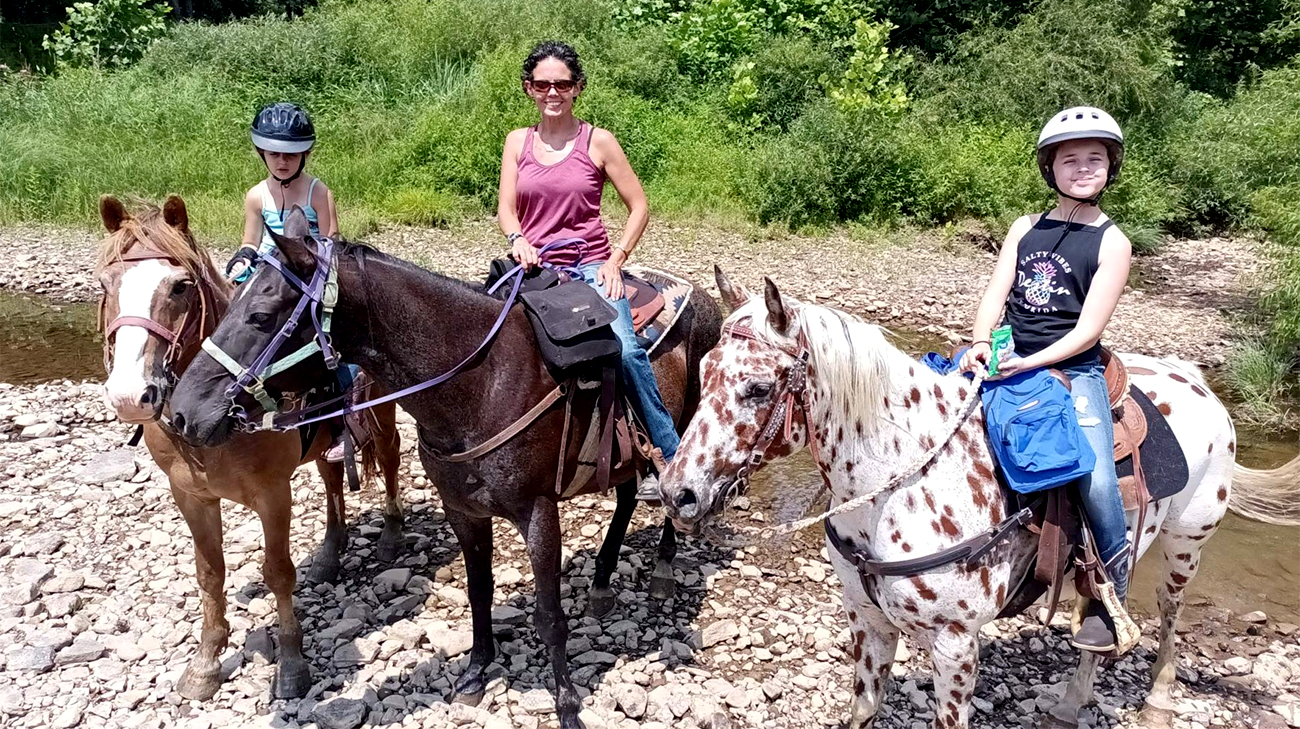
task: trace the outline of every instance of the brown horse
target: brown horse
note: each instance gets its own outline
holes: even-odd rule
[[[339,555],[346,545],[341,464],[326,462],[321,455],[330,444],[330,428],[322,427],[305,445],[297,432],[238,434],[219,447],[191,448],[166,425],[170,390],[198,352],[203,338],[214,330],[229,306],[232,289],[190,233],[185,203],[179,196],[169,197],[161,211],[153,207],[134,218],[115,197],[101,198],[101,217],[109,234],[101,245],[95,272],[103,289],[99,315],[105,332],[106,398],[123,422],[143,424],[145,442],[156,463],[168,477],[172,494],[192,533],[203,611],[203,628],[198,651],[175,687],[184,698],[207,700],[220,687],[220,657],[228,642],[220,499],[228,499],[252,509],[262,522],[265,539],[264,581],[276,597],[279,620],[279,661],[273,689],[276,697],[303,697],[311,686],[309,667],[301,654],[302,634],[294,609],[295,568],[290,557],[289,538],[292,498],[289,479],[300,464],[314,460],[326,485],[328,519],[325,539],[313,560],[311,580],[332,581],[339,570]],[[360,454],[369,475],[377,466],[383,471],[387,496],[384,528],[378,549],[380,559],[393,559],[401,539],[402,513],[398,498],[399,439],[393,405],[375,409],[376,438]]]
[[[574,473],[599,389],[576,389],[565,451],[565,408],[552,406],[512,438],[478,457],[455,463],[446,457],[479,446],[517,422],[558,387],[542,358],[532,330],[520,306],[501,317],[502,304],[478,287],[432,273],[362,245],[341,244],[336,256],[318,260],[316,251],[332,247],[311,239],[303,213],[296,209],[285,222],[286,237],[275,237],[285,267],[300,281],[316,281],[317,266],[329,265],[337,276],[338,301],[333,311],[333,339],[336,350],[394,390],[430,381],[448,372],[483,343],[499,318],[501,325],[488,347],[443,384],[404,397],[402,402],[420,426],[422,464],[436,486],[465,560],[474,639],[469,664],[454,686],[461,700],[481,699],[495,655],[491,614],[492,592],[493,516],[509,520],[523,535],[532,565],[537,599],[534,624],[547,649],[555,678],[560,725],[565,729],[579,729],[580,700],[567,669],[567,621],[560,602],[561,540],[557,488],[557,461],[565,463],[565,474]],[[242,367],[262,358],[291,317],[303,293],[286,276],[268,266],[255,273],[210,342]],[[699,363],[719,338],[721,316],[717,305],[697,286],[686,309],[652,360],[667,407],[682,428],[699,403]],[[235,425],[228,389],[233,377],[215,358],[198,358],[175,390],[172,422],[190,443],[209,446],[229,441]],[[614,474],[618,504],[599,553],[589,601],[594,607],[607,594],[604,608],[614,607],[610,580],[635,503],[633,472]],[[663,577],[658,590],[652,575],[652,594],[669,595],[673,587],[671,565],[676,547],[672,525],[666,522],[655,573]],[[304,316],[284,344],[286,353],[317,335]],[[258,402],[239,391],[234,406],[251,417],[261,412]],[[291,369],[266,381],[291,389],[301,389]]]

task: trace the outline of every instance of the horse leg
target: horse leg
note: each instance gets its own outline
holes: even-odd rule
[[[658,558],[653,572],[650,579],[650,592],[652,599],[665,600],[674,598],[677,586],[673,572],[673,565],[677,550],[676,531],[670,518],[665,518],[658,550]]]
[[[473,517],[448,508],[446,517],[456,536],[465,562],[472,619],[473,643],[468,666],[454,686],[455,702],[473,705],[481,700],[486,688],[486,670],[495,658],[495,647],[493,641],[491,615],[494,585],[492,570],[493,542],[491,518]]]
[[[397,430],[395,416],[395,404],[387,403],[374,408],[372,422],[376,425],[372,447],[376,449],[376,457],[384,478],[386,497],[384,512],[384,524],[377,546],[377,556],[380,562],[389,563],[395,560],[402,543],[404,519],[398,484],[400,461],[400,437]]]
[[[968,725],[970,708],[976,684],[978,660],[978,647],[977,628],[968,627],[962,623],[949,623],[936,630],[931,650],[936,708],[936,716],[933,723],[934,729],[965,729]]]
[[[224,590],[225,567],[222,546],[222,525],[220,503],[218,499],[202,499],[172,487],[173,497],[191,532],[194,543],[197,579],[200,587],[203,618],[203,626],[197,655],[190,661],[176,685],[177,692],[186,699],[206,701],[216,694],[221,682],[220,655],[228,646],[229,626],[226,617],[226,600]]]
[[[312,684],[309,666],[302,654],[303,634],[294,609],[295,568],[290,555],[291,494],[289,484],[284,483],[265,492],[266,498],[259,500],[257,511],[263,527],[265,547],[264,552],[263,578],[268,587],[275,594],[278,614],[278,652],[276,673],[273,681],[272,696],[278,699],[300,698],[306,695]]]
[[[1171,726],[1175,705],[1171,690],[1176,682],[1176,625],[1184,604],[1185,589],[1198,570],[1200,553],[1204,540],[1193,536],[1178,534],[1165,529],[1159,537],[1165,569],[1165,577],[1157,591],[1161,619],[1160,638],[1157,659],[1153,667],[1153,685],[1142,713],[1144,724],[1152,727]]]
[[[612,574],[616,570],[620,551],[630,520],[636,505],[635,480],[616,485],[617,505],[598,554],[595,573],[589,595],[588,608],[589,615],[596,618],[602,618],[610,613],[616,605],[615,592],[609,587]]]
[[[341,568],[341,557],[347,546],[346,510],[343,491],[344,475],[343,464],[326,462],[323,457],[317,460],[317,467],[325,485],[327,513],[326,533],[312,560],[312,565],[306,580],[311,583],[332,583],[336,581]]]
[[[867,601],[855,602],[856,608],[848,611],[853,633],[852,653],[855,663],[854,697],[849,725],[849,729],[871,729],[883,700],[897,648],[899,632],[879,608]],[[849,593],[845,590],[846,606]]]
[[[1079,663],[1061,699],[1044,715],[1040,724],[1040,729],[1072,729],[1078,726],[1078,717],[1080,709],[1092,701],[1096,670],[1102,660],[1100,654],[1082,650]]]
[[[560,529],[557,503],[549,498],[540,497],[535,500],[527,523],[521,525],[533,569],[536,600],[534,619],[535,628],[549,650],[556,688],[556,703],[561,729],[584,729],[578,715],[581,709],[581,700],[570,678],[567,661],[567,618],[562,609],[560,598]],[[634,486],[628,490],[628,496],[634,496]],[[620,510],[622,500],[620,492]]]
[[[885,694],[897,648],[899,630],[871,600],[858,567],[845,560],[840,553],[828,544],[832,565],[842,585],[843,601],[852,631],[852,654],[855,665],[855,677],[849,729],[870,729],[874,724]]]

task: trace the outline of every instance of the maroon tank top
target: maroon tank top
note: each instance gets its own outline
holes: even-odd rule
[[[600,216],[601,197],[606,177],[604,172],[590,159],[589,150],[593,126],[580,121],[580,131],[569,154],[559,162],[549,165],[541,164],[532,152],[537,128],[529,127],[519,160],[516,193],[517,210],[523,234],[532,245],[539,248],[555,240],[577,238],[586,241],[584,246],[562,246],[543,255],[546,262],[563,266],[602,262],[610,257],[609,237]]]

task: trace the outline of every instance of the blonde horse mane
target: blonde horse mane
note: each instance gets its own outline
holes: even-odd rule
[[[144,206],[143,212],[125,218],[118,229],[103,240],[99,248],[94,271],[97,276],[105,267],[121,261],[127,252],[138,246],[146,250],[155,251],[173,260],[197,280],[206,280],[222,293],[228,290],[225,277],[221,275],[210,255],[203,251],[190,233],[183,233],[165,222],[160,207],[149,204]]]
[[[814,417],[824,422],[836,416],[851,421],[861,418],[865,430],[872,430],[877,423],[893,378],[889,355],[897,351],[887,339],[888,330],[878,325],[868,323],[846,312],[800,301],[783,295],[782,300],[798,324],[809,347],[811,369],[821,396],[813,403]],[[731,320],[750,316],[752,330],[760,336],[787,346],[795,344],[789,337],[773,329],[762,296],[753,298],[733,314]]]

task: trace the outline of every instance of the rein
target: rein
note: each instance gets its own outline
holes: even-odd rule
[[[295,429],[400,399],[446,382],[468,367],[492,343],[517,299],[526,272],[521,264],[506,272],[488,291],[490,295],[512,278],[512,287],[496,319],[484,338],[472,352],[449,370],[433,378],[381,397],[321,414],[315,414],[345,400],[343,396],[318,404],[282,413],[278,403],[266,392],[265,381],[319,352],[325,357],[328,368],[336,369],[339,363],[338,354],[333,348],[330,330],[334,309],[338,301],[337,256],[332,239],[311,237],[317,242],[317,267],[310,284],[304,283],[270,252],[260,255],[302,293],[293,313],[273,339],[249,367],[245,368],[208,338],[202,348],[237,379],[225,392],[231,403],[230,413],[245,432]],[[297,328],[304,311],[309,311],[316,335],[313,341],[280,360],[274,360],[275,355]],[[240,389],[253,395],[266,411],[259,423],[249,421],[243,409],[233,402]],[[539,254],[584,240],[577,239],[559,239],[540,248]]]
[[[820,459],[809,416],[811,412],[810,391],[807,385],[809,354],[806,334],[801,328],[794,348],[761,336],[748,327],[730,324],[723,327],[723,335],[755,341],[775,348],[796,359],[785,375],[777,405],[752,450],[749,459],[740,469],[724,500],[728,501],[739,493],[764,460],[784,420],[784,431],[787,441],[791,435],[793,408],[798,407],[804,414],[810,450],[820,469]],[[913,476],[932,461],[961,428],[980,400],[976,391],[971,396],[944,437],[901,472],[882,485],[826,511],[819,515],[754,530],[753,541],[759,542],[794,533],[868,504],[881,494],[894,488]],[[973,383],[976,389],[987,376],[982,373],[975,373]]]

